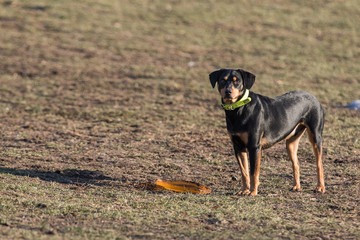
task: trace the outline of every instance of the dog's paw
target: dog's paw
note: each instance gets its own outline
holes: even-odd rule
[[[250,196],[256,196],[257,195],[257,191],[251,191],[249,195]]]
[[[292,187],[288,190],[296,192],[301,191],[301,187],[299,186],[294,186]]]
[[[325,193],[325,186],[317,186],[317,189],[316,187],[315,192],[320,193]]]
[[[236,194],[239,195],[249,195],[250,194],[250,190],[249,189],[245,189],[240,191]]]

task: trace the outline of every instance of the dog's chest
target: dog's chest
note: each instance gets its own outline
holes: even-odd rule
[[[232,133],[228,132],[232,142],[237,145],[244,146],[244,147],[247,146],[249,138],[249,133],[247,132]]]
[[[250,145],[256,144],[257,141],[250,141],[251,135],[250,137],[249,132],[230,133],[229,131],[229,135],[233,144],[237,145],[238,146],[247,147]],[[268,139],[262,134],[256,138],[259,139],[258,144],[264,149],[270,148],[270,147],[274,145],[274,142]]]

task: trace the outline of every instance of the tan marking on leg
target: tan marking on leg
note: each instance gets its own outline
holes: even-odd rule
[[[290,189],[293,191],[298,191],[301,189],[300,182],[300,174],[299,163],[297,155],[298,148],[299,142],[301,138],[305,131],[305,128],[303,131],[296,136],[293,136],[287,139],[286,142],[286,147],[288,154],[289,157],[292,163],[293,173],[293,187]]]
[[[240,152],[240,156],[236,156],[237,159],[239,164],[242,176],[242,188],[240,192],[237,193],[240,195],[247,195],[250,193],[249,188],[250,190],[250,185],[249,170],[249,166],[247,152]]]
[[[256,196],[258,192],[259,180],[260,169],[261,157],[261,147],[260,147],[257,158],[256,157],[255,168],[254,175],[251,175],[250,178],[250,195],[252,196]]]
[[[313,151],[315,156],[317,171],[317,186],[316,191],[319,192],[323,193],[325,192],[324,177],[323,171],[322,156],[322,145],[319,150],[319,148],[315,142],[314,139],[314,135],[310,132],[312,131],[308,130],[308,136],[311,143],[313,147]]]

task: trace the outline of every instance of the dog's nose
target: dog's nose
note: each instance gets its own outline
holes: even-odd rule
[[[232,90],[230,89],[225,89],[225,95],[231,95],[232,94]]]

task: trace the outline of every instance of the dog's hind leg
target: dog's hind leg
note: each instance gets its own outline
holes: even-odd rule
[[[307,127],[308,136],[313,148],[313,151],[315,156],[317,171],[317,186],[316,191],[319,192],[324,193],[325,191],[324,177],[323,168],[322,157],[323,153],[322,142],[322,133],[324,125],[324,112],[321,107],[321,110],[316,112],[321,114],[314,115],[317,117],[313,117],[308,123],[306,127]]]
[[[294,135],[286,140],[286,148],[290,159],[292,163],[293,173],[293,187],[289,190],[294,191],[300,191],[301,188],[300,183],[300,174],[299,163],[297,155],[298,148],[299,142],[306,129],[304,125],[299,125],[296,129]]]
[[[325,192],[324,177],[323,171],[322,156],[322,141],[321,136],[318,136],[313,133],[309,128],[308,131],[308,136],[313,148],[313,151],[315,156],[317,171],[317,186],[316,191],[319,192],[323,193]]]

